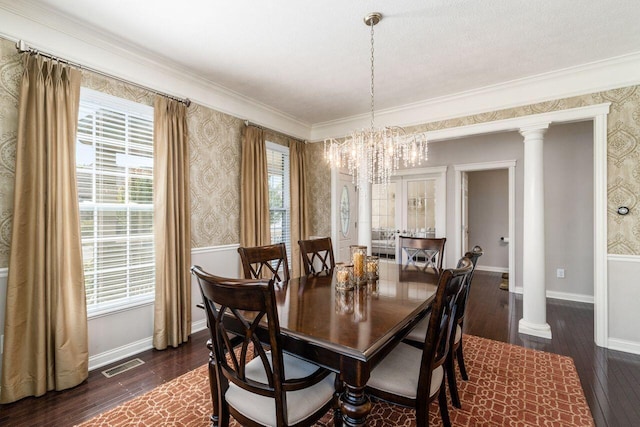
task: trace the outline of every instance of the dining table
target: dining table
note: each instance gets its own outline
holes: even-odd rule
[[[364,280],[347,287],[337,286],[335,270],[295,278],[275,285],[275,289],[279,321],[282,337],[282,349],[286,352],[336,372],[344,385],[340,400],[340,408],[345,426],[364,426],[372,404],[364,391],[371,372],[380,361],[401,341],[414,326],[428,314],[437,288],[438,274],[430,270],[425,271],[418,267],[397,264],[392,262],[380,262],[377,277]]]

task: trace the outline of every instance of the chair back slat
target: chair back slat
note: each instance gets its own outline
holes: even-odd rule
[[[240,255],[244,274],[246,279],[251,279],[272,278],[277,282],[284,282],[289,280],[289,269],[285,243],[277,243],[279,244],[251,247],[241,247],[237,250]]]
[[[333,248],[331,238],[327,237],[325,238],[306,240],[299,240],[300,251],[303,263],[304,270],[306,275],[319,273],[325,271],[329,271],[333,270],[335,263]]]
[[[483,255],[484,252],[480,246],[474,246],[471,251],[466,252],[464,256],[470,259],[472,263],[472,270],[465,281],[461,295],[459,299],[459,302],[456,313],[456,324],[461,326],[463,322],[466,310],[466,307],[470,291],[471,284],[479,257]]]
[[[407,256],[407,261],[404,265],[411,265],[418,266],[417,262],[424,257],[425,265],[421,267],[423,270],[432,269],[439,272],[442,268],[446,238],[424,238],[400,236],[400,245],[401,249]]]

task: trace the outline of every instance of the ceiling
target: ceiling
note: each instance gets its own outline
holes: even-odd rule
[[[277,111],[310,126],[368,113],[369,107],[370,33],[362,18],[371,11],[381,12],[384,18],[375,28],[375,108],[383,110],[472,91],[625,55],[640,52],[640,6],[637,0],[410,0],[381,1],[309,0],[248,1],[180,0],[26,0],[33,6],[44,9],[51,18],[47,25],[65,31],[64,22],[71,18],[76,26],[89,28],[95,36],[136,55],[164,63]]]

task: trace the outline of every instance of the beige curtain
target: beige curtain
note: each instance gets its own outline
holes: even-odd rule
[[[160,350],[169,346],[176,347],[187,341],[191,332],[191,281],[190,270],[191,262],[189,164],[189,152],[186,107],[183,103],[158,96],[155,101],[154,108],[154,229],[155,236],[156,284],[153,345]]]
[[[248,247],[266,245],[270,243],[270,227],[268,189],[268,180],[266,152],[263,130],[253,126],[246,126],[243,132],[241,167],[241,210],[240,233],[240,245]]]
[[[79,71],[35,55],[25,55],[20,94],[15,177],[13,225],[8,277],[0,401],[5,404],[29,396],[39,396],[50,390],[61,390],[73,387],[84,381],[88,375],[88,346],[86,304],[83,271],[75,165],[75,149],[81,75]]]
[[[307,196],[307,181],[305,169],[306,165],[306,145],[302,142],[294,140],[289,140],[290,160],[290,182],[291,204],[291,244],[292,252],[291,256],[292,264],[292,277],[297,277],[301,275],[303,271],[298,240],[309,238],[310,223],[309,218]]]

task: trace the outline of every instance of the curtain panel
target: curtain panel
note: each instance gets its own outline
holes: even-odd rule
[[[81,75],[79,71],[54,61],[46,60],[40,56],[26,54],[23,58],[24,67],[20,92],[15,177],[14,211],[7,291],[4,343],[0,402],[5,403],[15,401],[27,396],[40,396],[51,390],[64,390],[80,384],[88,377],[88,335],[76,175],[75,149]]]
[[[268,180],[266,149],[263,130],[253,126],[246,126],[243,131],[241,162],[241,168],[240,245],[244,247],[252,247],[270,244],[270,226]]]
[[[180,102],[157,95],[154,105],[154,219],[156,274],[156,285],[153,344],[156,349],[161,350],[169,346],[176,347],[187,341],[191,333],[191,281],[190,268],[191,264],[189,147],[186,111],[187,107]]]
[[[292,277],[297,277],[303,274],[302,261],[298,241],[308,239],[310,230],[309,209],[306,190],[308,181],[306,175],[306,166],[307,162],[306,158],[307,148],[305,143],[291,139],[289,140],[290,174],[291,212],[291,244],[292,252],[291,256],[292,264]]]

